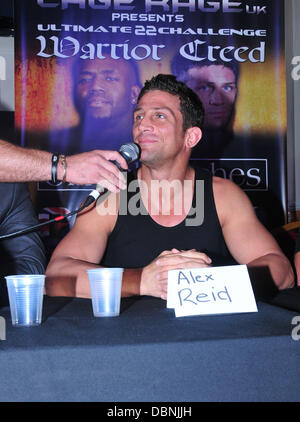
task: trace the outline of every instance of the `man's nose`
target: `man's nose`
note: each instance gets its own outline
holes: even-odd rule
[[[210,95],[209,100],[210,104],[218,105],[222,105],[224,102],[224,97],[221,92],[217,89],[214,89]]]
[[[93,80],[91,85],[90,86],[90,91],[95,92],[105,92],[105,83],[104,79],[98,76],[95,76]]]
[[[142,119],[138,121],[138,127],[140,131],[148,131],[153,129],[153,126],[151,120],[148,116],[144,115]]]

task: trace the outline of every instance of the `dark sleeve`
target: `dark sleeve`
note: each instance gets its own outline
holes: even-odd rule
[[[297,241],[296,239],[296,244],[295,253],[300,252],[300,228],[298,231]]]
[[[18,236],[7,240],[0,240],[1,267],[0,270],[0,304],[7,304],[6,282],[3,276],[17,274],[44,274],[46,264],[44,247],[38,232],[33,232],[25,235]],[[29,194],[26,184],[16,183],[0,183],[0,194],[1,198],[0,207],[0,236],[7,234],[29,227],[38,223]]]

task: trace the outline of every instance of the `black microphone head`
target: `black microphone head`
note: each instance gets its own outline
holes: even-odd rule
[[[122,145],[121,146],[119,152],[124,157],[128,164],[138,159],[140,155],[140,149],[138,145],[134,143],[126,143]]]

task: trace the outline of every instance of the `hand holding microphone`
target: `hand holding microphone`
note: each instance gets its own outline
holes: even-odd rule
[[[99,198],[100,195],[108,191],[113,192],[118,192],[119,190],[117,182],[121,182],[119,178],[119,173],[116,167],[117,167],[121,170],[125,170],[128,168],[128,164],[135,161],[139,158],[140,152],[138,145],[131,143],[124,143],[120,148],[119,152],[121,156],[124,160],[127,166],[122,167],[122,159],[119,163],[117,160],[111,160],[107,164],[109,165],[114,164],[113,174],[118,179],[114,179],[115,183],[116,184],[112,184],[110,180],[103,180],[101,186],[98,184],[96,189],[91,192],[83,204],[83,207],[86,207]],[[124,189],[126,187],[125,180],[123,186],[122,182],[120,187]],[[117,175],[114,174],[117,172]]]
[[[127,161],[118,151],[94,150],[79,154],[67,156],[67,181],[73,184],[81,185],[92,184],[97,184],[101,179],[105,188],[112,192],[118,192],[118,187],[123,188],[122,179],[119,180],[120,173],[117,167],[118,166],[122,167],[125,171],[127,168]],[[62,170],[59,165],[58,170],[58,179],[61,180],[63,176],[59,173],[63,171]],[[113,163],[117,165],[112,165]]]
[[[82,205],[77,209],[65,215],[58,216],[45,222],[29,227],[23,229],[16,232],[0,236],[0,240],[11,238],[31,232],[36,230],[43,226],[66,219],[80,212],[81,211],[93,202],[103,193],[107,191],[115,192],[119,192],[119,186],[124,189],[126,186],[125,181],[123,186],[119,178],[120,173],[119,169],[128,170],[128,164],[138,159],[139,158],[140,150],[136,144],[132,143],[125,143],[120,148],[119,154],[117,151],[93,151],[68,157],[68,169],[72,170],[72,161],[77,164],[75,169],[81,169],[82,174],[72,175],[68,179],[74,183],[81,184],[80,180],[84,179],[86,183],[97,183],[95,180],[102,182],[102,186],[97,185],[97,189],[93,190],[88,196]],[[87,167],[86,162],[82,161],[85,157],[89,158],[89,164]],[[89,172],[91,179],[90,181],[84,172]],[[99,175],[98,179],[95,179],[97,173]],[[89,171],[91,166],[93,171]]]

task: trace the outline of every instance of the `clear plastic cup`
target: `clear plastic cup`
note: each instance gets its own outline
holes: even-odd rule
[[[96,269],[87,270],[90,284],[92,303],[93,313],[95,317],[108,317],[119,316],[120,312],[121,292],[123,268],[98,268]]]
[[[8,291],[10,309],[11,313],[12,325],[17,326],[33,326],[41,324],[42,315],[43,297],[45,275],[33,275],[29,274],[27,275],[17,275],[5,276],[6,280]]]

